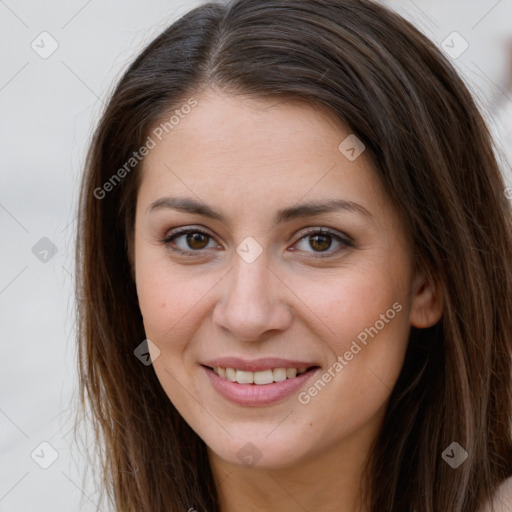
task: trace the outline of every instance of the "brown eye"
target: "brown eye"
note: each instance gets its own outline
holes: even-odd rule
[[[323,234],[314,234],[309,237],[309,242],[311,247],[317,251],[323,252],[329,249],[332,244],[332,236]]]
[[[352,239],[342,233],[334,232],[325,228],[317,228],[319,229],[309,231],[298,241],[296,245],[300,251],[308,253],[314,256],[323,257],[333,256],[347,248],[355,247]],[[295,251],[297,249],[291,249]]]
[[[189,248],[197,250],[203,249],[207,246],[210,237],[200,232],[189,232],[186,236],[186,241]]]
[[[215,247],[219,247],[218,244],[215,244],[212,236],[202,230],[189,228],[172,232],[161,241],[164,245],[174,252],[192,255],[194,253],[201,254],[205,249],[209,249]],[[212,243],[214,245],[208,245]]]

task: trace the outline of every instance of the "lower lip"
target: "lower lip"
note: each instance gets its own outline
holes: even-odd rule
[[[263,406],[273,404],[287,398],[295,392],[310,378],[317,373],[320,368],[309,370],[299,376],[282,381],[264,385],[246,384],[242,384],[235,382],[231,382],[221,377],[215,373],[209,367],[201,366],[209,378],[215,390],[223,397],[239,405],[246,406]]]

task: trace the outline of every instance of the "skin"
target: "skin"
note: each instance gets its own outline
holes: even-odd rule
[[[195,97],[199,104],[145,157],[137,202],[134,251],[137,290],[147,336],[161,352],[152,351],[154,369],[164,390],[182,416],[207,444],[212,469],[217,483],[223,512],[243,510],[290,511],[317,510],[355,512],[360,505],[359,488],[363,467],[382,421],[390,393],[402,367],[411,324],[423,328],[435,324],[442,315],[441,292],[427,282],[423,273],[412,274],[411,250],[401,223],[383,191],[374,168],[364,152],[352,162],[337,147],[351,133],[326,112],[305,103],[251,99],[210,90]],[[199,362],[216,357],[236,356],[248,359],[271,356],[317,362],[325,372],[364,330],[373,325],[397,302],[403,307],[306,406],[298,401],[296,392],[282,402],[264,407],[245,407],[228,402],[213,389]],[[332,199],[350,200],[365,208],[371,215],[345,210],[274,223],[275,211],[301,202]],[[167,196],[195,198],[224,214],[225,222],[194,213],[162,208],[147,211],[152,202]],[[191,246],[184,235],[166,246],[162,241],[171,230],[179,227],[200,228],[210,234]],[[252,263],[245,262],[235,250],[250,235],[264,250]],[[307,232],[326,227],[355,241],[353,248],[328,237],[315,243]],[[250,441],[262,456],[254,466],[245,465],[236,453]],[[172,247],[197,251],[195,255],[179,255]],[[315,379],[299,390],[307,390]]]

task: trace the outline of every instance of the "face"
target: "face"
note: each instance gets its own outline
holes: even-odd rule
[[[325,113],[306,104],[248,99],[211,92],[195,98],[198,104],[150,150],[144,161],[135,219],[135,272],[138,297],[147,337],[151,342],[154,369],[162,387],[181,415],[219,458],[237,465],[256,457],[261,467],[284,468],[327,452],[333,452],[377,432],[388,399],[403,363],[414,307],[412,261],[401,223],[384,194],[367,154],[350,151],[350,133]]]

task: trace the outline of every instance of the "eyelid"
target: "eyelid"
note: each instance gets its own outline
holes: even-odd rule
[[[309,235],[318,234],[316,233],[326,234],[330,235],[341,240],[347,244],[353,244],[353,239],[344,233],[339,231],[332,228],[317,226],[319,227],[313,227],[303,228],[307,231],[300,231],[298,235],[299,237],[298,241],[302,240],[305,237]]]
[[[178,227],[166,232],[162,240],[162,242],[170,240],[174,236],[186,234],[190,232],[198,232],[214,238],[214,235],[209,232],[205,227],[197,225],[188,225],[186,226]]]

